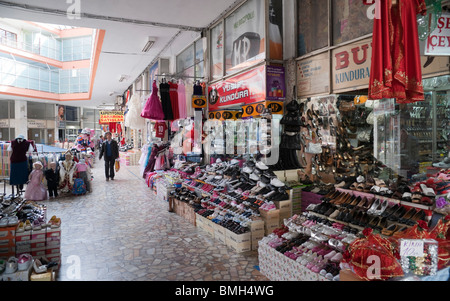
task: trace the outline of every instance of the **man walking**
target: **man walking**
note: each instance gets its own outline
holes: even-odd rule
[[[106,181],[109,181],[109,179],[114,180],[115,172],[114,170],[115,166],[115,160],[119,158],[119,150],[117,142],[114,140],[112,140],[112,135],[110,132],[106,132],[108,133],[105,133],[105,140],[102,144],[100,151],[99,159],[103,159],[101,158],[104,157],[105,165],[105,171]]]

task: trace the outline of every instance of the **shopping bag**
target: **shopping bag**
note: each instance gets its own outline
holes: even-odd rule
[[[120,169],[120,162],[121,161],[117,160],[115,162],[115,170],[117,173]]]
[[[84,182],[81,178],[77,178],[75,179],[74,180],[74,184],[72,190],[72,194],[77,195],[81,195],[85,194],[87,190],[86,191],[86,186]]]

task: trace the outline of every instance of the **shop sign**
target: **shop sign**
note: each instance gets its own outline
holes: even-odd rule
[[[208,88],[209,98],[209,108],[211,111],[220,110],[221,107],[233,105],[237,106],[259,102],[265,100],[266,94],[265,82],[266,78],[265,69],[264,65],[251,70],[224,80],[215,84],[213,84]]]
[[[227,110],[222,110],[224,111],[219,111],[209,112],[209,119],[222,120],[220,121],[230,120],[234,120],[241,119],[242,117],[242,113],[241,111]]]
[[[28,119],[27,123],[28,127],[28,128],[33,129],[43,128],[47,128],[47,124],[46,120],[42,120]]]
[[[297,87],[297,93],[299,97],[302,97],[320,94],[329,93],[329,89],[330,85],[329,56],[328,52],[326,53],[320,54],[309,58],[298,61],[297,66],[297,76],[298,80]]]
[[[7,119],[0,119],[0,128],[8,128],[10,127],[9,122],[9,120]]]
[[[429,35],[427,39],[426,46],[425,54],[432,56],[446,56],[450,55],[450,13],[442,13],[441,17],[438,20],[436,29]]]
[[[124,122],[124,112],[120,111],[100,111],[100,124],[111,123]]]
[[[282,101],[286,99],[285,94],[286,96],[285,74],[285,70],[283,67],[273,66],[266,66],[266,72],[267,94],[266,99],[269,100]]]
[[[257,103],[244,106],[243,107],[243,113],[242,117],[257,117],[261,115],[266,108],[270,109],[272,114],[278,115],[282,115],[283,113],[283,102],[268,101],[264,101],[264,102]]]
[[[192,107],[194,108],[203,109],[201,108],[206,108],[207,104],[207,101],[206,96],[193,95],[192,98]]]
[[[338,48],[332,51],[332,58],[333,62],[332,66],[332,77],[333,93],[343,92],[362,88],[369,86],[372,51],[372,39],[368,39],[356,43]]]

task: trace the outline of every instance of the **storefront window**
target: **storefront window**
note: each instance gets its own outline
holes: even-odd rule
[[[368,6],[364,5],[362,1],[342,0],[332,0],[332,12],[333,22],[332,26],[333,30],[333,45],[335,45],[358,38],[365,35],[372,33],[373,27],[373,20],[370,20],[367,16],[367,12]]]
[[[50,104],[36,103],[32,102],[28,102],[27,105],[27,116],[29,119],[50,120],[55,120],[55,118],[54,105]]]
[[[328,46],[328,32],[329,28],[328,15],[328,0],[298,0],[298,30],[299,34],[298,39],[298,55],[301,56],[313,51],[323,48]]]
[[[204,59],[203,50],[204,52],[203,44],[203,40],[199,39],[187,48],[176,57],[176,68],[178,76],[191,77],[202,78],[203,76]]]
[[[283,60],[283,20],[282,1],[271,0],[269,8],[269,36],[270,40],[269,47],[270,58],[274,60]]]
[[[223,65],[223,49],[224,45],[223,26],[223,22],[214,27],[211,31],[211,74],[213,80],[221,78],[224,74]]]
[[[226,74],[232,74],[257,63],[265,59],[265,1],[250,0],[233,13],[225,20],[226,28],[225,47],[226,69]]]

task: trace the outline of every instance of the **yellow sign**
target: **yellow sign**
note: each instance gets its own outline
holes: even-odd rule
[[[207,101],[206,96],[202,96],[194,95],[192,97],[192,104],[193,108],[200,108],[198,109],[206,108],[207,104]]]
[[[228,120],[236,120],[242,118],[242,112],[240,111],[233,111],[227,110],[223,110],[221,111],[217,111],[209,112],[209,119],[214,119],[223,121]]]
[[[284,114],[283,113],[283,102],[279,101],[266,101],[262,102],[256,103],[249,105],[243,106],[243,116],[241,117],[251,117],[251,116],[255,117],[260,116],[262,112],[263,113],[265,109],[270,109],[271,114],[280,115]]]
[[[102,124],[107,123],[124,122],[124,112],[120,111],[100,111],[100,122],[98,123]]]

